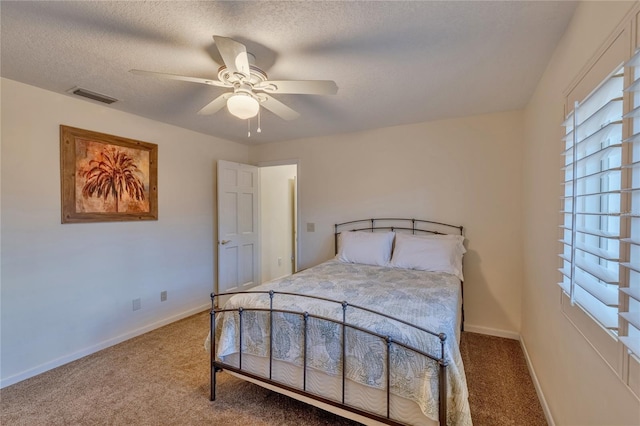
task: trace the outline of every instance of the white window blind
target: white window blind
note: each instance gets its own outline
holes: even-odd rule
[[[568,295],[572,304],[579,306],[603,327],[607,329],[635,355],[640,356],[640,51],[629,61],[616,69],[582,100],[574,103],[565,120],[564,154],[564,194],[562,200],[562,261],[560,286]],[[624,104],[624,93],[629,92],[631,102]],[[624,88],[625,73],[630,84]]]
[[[640,51],[627,63],[627,69],[631,76],[632,83],[624,90],[632,95],[632,108],[624,117],[629,119],[631,126],[630,137],[623,141],[622,198],[622,230],[621,249],[625,258],[621,265],[620,308],[620,328],[619,337],[621,342],[636,356],[640,356]]]
[[[560,285],[569,296],[572,304],[577,304],[604,327],[614,333],[618,333],[619,325],[620,247],[623,190],[622,186],[623,172],[623,107],[624,69],[621,65],[603,81],[583,100],[574,104],[565,121],[564,153],[564,193],[561,212],[563,216],[561,241],[563,245],[561,274],[563,278]]]

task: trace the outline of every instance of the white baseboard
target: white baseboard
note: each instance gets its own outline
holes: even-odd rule
[[[210,309],[210,302],[153,323],[99,343],[71,354],[58,358],[17,374],[0,380],[0,389],[11,385],[81,358],[104,349],[169,324],[179,320],[204,311]]]
[[[514,340],[520,340],[520,336],[519,333],[511,331],[496,329],[480,326],[475,326],[471,324],[465,323],[464,326],[464,331],[493,336],[506,338]]]
[[[541,404],[545,417],[549,426],[556,426],[550,410],[543,393],[532,363],[525,345],[524,339],[520,336],[520,344],[526,360],[530,375],[534,384],[535,389],[539,400]]]

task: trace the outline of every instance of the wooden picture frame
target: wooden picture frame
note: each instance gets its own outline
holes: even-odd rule
[[[60,125],[61,181],[61,211],[62,223],[128,221],[158,220],[157,190],[157,160],[158,146],[154,144],[62,125]]]

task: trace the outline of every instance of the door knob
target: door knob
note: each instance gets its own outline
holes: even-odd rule
[[[231,240],[223,240],[219,243],[222,245],[223,245],[227,244],[231,242]]]

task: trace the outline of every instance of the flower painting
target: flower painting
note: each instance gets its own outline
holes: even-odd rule
[[[157,145],[88,131],[61,126],[62,179],[63,201],[63,222],[111,221],[157,219],[157,165]]]

